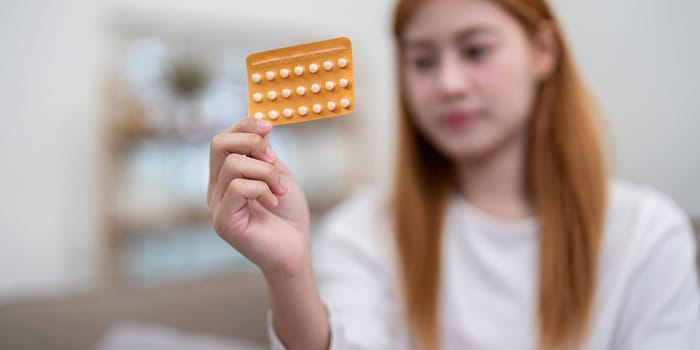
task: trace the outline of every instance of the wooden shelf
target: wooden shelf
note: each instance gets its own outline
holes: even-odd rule
[[[197,206],[180,205],[175,207],[144,210],[142,214],[138,215],[133,215],[115,214],[113,218],[113,225],[114,229],[119,235],[132,234],[165,234],[179,227],[206,224],[210,222],[208,212],[205,207]]]

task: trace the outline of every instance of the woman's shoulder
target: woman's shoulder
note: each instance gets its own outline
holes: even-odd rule
[[[665,253],[694,255],[695,242],[692,227],[688,218],[682,209],[667,196],[655,188],[617,180],[613,180],[610,187],[604,243],[606,241],[607,251],[615,260],[627,256],[632,264],[637,265],[656,255]]]
[[[696,246],[692,229],[688,218],[674,202],[659,191],[650,187],[635,185],[615,180],[610,191],[609,215],[601,253],[597,297],[598,319],[595,323],[598,329],[607,332],[611,329],[615,330],[613,348],[638,348],[643,344],[679,344],[692,344],[698,324],[697,310],[700,305],[698,296],[697,271],[695,256]],[[670,324],[674,324],[672,333],[667,330]]]
[[[633,226],[650,228],[658,228],[665,225],[676,225],[680,223],[687,223],[688,220],[686,215],[678,205],[666,195],[653,187],[635,184],[629,182],[618,180],[612,180],[610,187],[608,215],[609,221],[622,221]]]

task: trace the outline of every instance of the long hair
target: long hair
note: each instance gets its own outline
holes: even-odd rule
[[[558,61],[552,74],[540,84],[529,131],[526,158],[526,184],[539,224],[540,245],[537,318],[539,349],[549,349],[581,345],[586,334],[595,292],[599,249],[604,222],[607,191],[607,177],[597,125],[597,114],[552,11],[544,0],[496,0],[498,4],[520,22],[525,31],[533,36],[542,20],[552,22],[558,42]],[[432,146],[413,122],[402,88],[404,81],[399,71],[400,104],[397,160],[392,203],[403,308],[407,323],[418,344],[426,349],[439,348],[438,313],[438,299],[441,277],[441,238],[448,197],[456,184],[453,166],[449,160]],[[400,0],[395,12],[393,31],[397,44],[410,16],[425,0]]]

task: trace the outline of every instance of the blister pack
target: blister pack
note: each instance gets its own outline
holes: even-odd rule
[[[287,124],[340,116],[348,113],[353,110],[354,104],[353,63],[351,42],[347,37],[337,38],[251,54],[247,59],[248,89],[248,109],[250,118],[270,120],[274,125]]]

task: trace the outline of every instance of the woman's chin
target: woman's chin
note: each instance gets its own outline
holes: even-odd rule
[[[491,153],[490,150],[494,148],[490,144],[483,142],[467,142],[463,140],[460,142],[442,144],[440,148],[445,156],[453,162],[458,163],[470,162],[477,161],[487,156]]]

